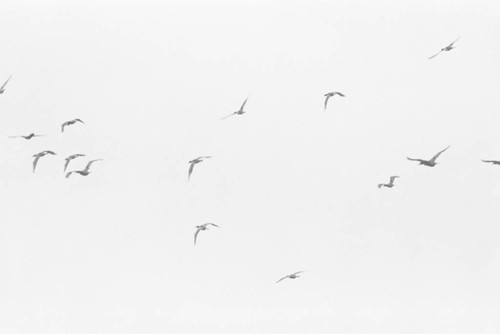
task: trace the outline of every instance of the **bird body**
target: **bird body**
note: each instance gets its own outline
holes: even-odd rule
[[[189,180],[192,173],[195,165],[203,161],[205,160],[203,159],[211,158],[211,156],[201,156],[199,157],[194,159],[188,162],[190,165],[188,173],[188,180]]]
[[[77,170],[71,171],[66,174],[66,178],[69,178],[70,175],[74,173],[77,173],[83,176],[88,176],[90,173],[90,167],[94,162],[98,161],[102,161],[104,159],[95,159],[88,162],[84,170]]]
[[[216,226],[214,227],[219,227],[218,225],[211,223],[207,223],[200,225],[196,226],[196,231],[194,235],[194,245],[196,245],[197,237],[200,231],[204,231],[207,230],[209,225]]]
[[[33,173],[35,172],[38,161],[40,158],[48,154],[53,155],[57,155],[53,151],[47,150],[38,153],[32,156],[35,158],[33,162]]]
[[[391,176],[390,179],[389,183],[385,184],[384,183],[378,184],[378,188],[386,187],[391,188],[394,186],[394,182],[396,178],[399,178],[399,176]]]
[[[449,51],[455,48],[454,46],[453,46],[455,42],[457,42],[460,38],[459,36],[458,38],[447,46],[443,48],[437,53],[430,57],[428,58],[431,59],[432,59],[438,55],[442,52]]]
[[[247,97],[241,106],[239,110],[236,111],[229,115],[222,118],[220,119],[222,120],[230,117],[236,115],[241,115],[247,112],[245,111],[244,110],[245,104],[247,103],[248,97]]]
[[[443,152],[447,150],[450,146],[447,147],[433,156],[430,160],[416,159],[411,158],[407,157],[408,160],[413,161],[419,161],[420,166],[421,165],[424,165],[429,167],[433,167],[438,164],[437,163],[436,160]]]
[[[61,132],[64,132],[64,128],[67,126],[69,126],[75,124],[76,122],[85,123],[80,119],[77,118],[69,121],[64,122],[61,126]]]
[[[8,79],[5,82],[0,88],[0,94],[3,94],[5,90],[5,87],[10,80],[12,76],[11,74]]]
[[[338,95],[342,97],[345,97],[345,95],[340,92],[330,92],[323,95],[326,97],[324,103],[324,109],[326,110],[328,102],[328,100],[332,97],[336,95]]]
[[[276,283],[278,283],[287,278],[294,279],[299,278],[297,277],[301,277],[297,274],[303,273],[303,271],[299,271],[297,272],[296,272],[292,274],[285,276],[278,280]]]

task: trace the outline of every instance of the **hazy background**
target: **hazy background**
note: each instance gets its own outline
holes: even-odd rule
[[[7,334],[112,333],[498,333],[500,329],[500,167],[483,164],[480,159],[500,159],[500,14],[499,1],[225,1],[3,1],[0,16],[0,82],[14,75],[0,99],[0,203],[0,332]],[[88,156],[72,162],[69,170],[83,168],[88,159],[101,158],[88,177],[63,178],[63,158],[78,152]],[[433,169],[406,160],[407,156],[427,159],[450,144]],[[193,246],[194,226],[208,221],[221,226],[199,234],[197,247]],[[214,157],[196,166],[191,181],[187,182],[188,161],[203,154]],[[51,149],[59,155],[40,158],[36,174],[32,173],[32,154]],[[432,60],[426,59],[460,36],[455,49]],[[323,93],[340,90],[347,96],[330,98],[328,110],[323,112]],[[237,110],[248,95],[247,115],[218,119]],[[28,141],[6,137],[32,132],[49,135]],[[60,133],[60,123],[78,117],[85,121]],[[393,189],[376,187],[392,175],[401,175]],[[304,269],[303,277],[274,284],[281,276]]]

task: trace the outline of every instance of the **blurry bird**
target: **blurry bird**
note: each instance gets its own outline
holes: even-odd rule
[[[301,277],[297,274],[302,273],[304,272],[302,271],[298,271],[300,272],[296,272],[292,274],[286,276],[278,280],[276,283],[278,283],[287,278],[294,279],[299,278],[297,277]]]
[[[5,82],[0,88],[0,94],[3,94],[5,90],[5,87],[11,78],[12,76],[11,74],[8,79]]]
[[[30,133],[29,135],[12,136],[9,136],[9,138],[23,138],[27,140],[29,140],[35,137],[39,137],[44,136],[46,135],[39,135],[34,133]]]
[[[96,159],[88,162],[84,170],[82,170],[76,171],[78,170],[71,171],[66,174],[66,178],[67,178],[73,173],[77,173],[83,176],[88,176],[90,173],[89,169],[92,164],[97,161],[101,161],[104,159]]]
[[[345,95],[339,92],[330,92],[326,94],[323,95],[326,97],[324,104],[324,108],[326,111],[328,100],[335,95],[338,95],[342,97],[345,97]]]
[[[420,165],[424,165],[429,167],[433,167],[437,164],[436,160],[443,152],[447,150],[450,146],[448,146],[448,147],[439,152],[432,157],[431,160],[415,159],[407,157],[408,160],[415,161],[419,161],[420,163]]]
[[[248,96],[243,103],[238,111],[236,111],[233,113],[229,115],[222,118],[220,119],[223,120],[230,117],[234,115],[241,115],[245,113],[244,108],[245,105],[248,99]]]
[[[494,165],[500,165],[500,161],[496,160],[482,160],[483,162],[488,163],[492,163]]]
[[[195,227],[197,229],[194,235],[194,245],[196,245],[197,238],[198,234],[200,231],[204,231],[208,229],[208,225],[213,225],[211,226],[219,227],[218,225],[211,223],[206,223]]]
[[[399,178],[399,176],[391,176],[390,178],[390,182],[386,184],[383,183],[379,184],[378,183],[378,188],[385,187],[392,188],[394,186],[394,182],[396,178]]]
[[[442,52],[445,51],[449,51],[455,48],[453,45],[456,41],[457,42],[460,38],[459,36],[458,38],[447,46],[443,48],[437,53],[430,57],[428,58],[431,59],[432,59],[438,55]]]
[[[35,157],[35,158],[33,162],[33,173],[34,173],[39,159],[44,156],[48,154],[52,155],[56,155],[57,154],[52,151],[46,150],[47,151],[43,151],[32,156]]]
[[[61,132],[64,132],[64,128],[67,126],[72,125],[77,122],[85,123],[82,120],[77,118],[78,119],[74,119],[69,121],[64,122],[61,126]]]
[[[74,154],[72,155],[71,155],[66,158],[65,157],[64,172],[65,172],[71,160],[75,159],[76,158],[85,156],[85,154]]]
[[[199,163],[203,161],[205,160],[203,159],[211,158],[211,156],[201,156],[188,162],[190,165],[190,167],[188,173],[188,180],[189,180],[194,168],[194,165]]]

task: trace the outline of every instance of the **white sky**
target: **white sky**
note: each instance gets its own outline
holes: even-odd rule
[[[14,74],[0,100],[0,145],[3,161],[0,167],[0,333],[53,333],[203,333],[498,333],[500,329],[500,263],[499,228],[500,167],[483,164],[480,159],[500,159],[499,99],[500,77],[500,3],[496,1],[229,1],[3,1],[0,16],[0,81]],[[88,159],[102,158],[88,177],[63,178],[63,159],[73,153],[86,153],[88,158],[72,161],[73,168],[83,168]],[[405,157],[428,158],[450,144],[434,169],[421,166]],[[221,227],[200,233],[197,247],[193,246],[194,225],[212,221]],[[188,161],[203,154],[214,157],[196,166],[191,181],[187,182]],[[59,155],[41,158],[35,175],[31,171],[32,155],[43,150],[54,150]],[[222,121],[218,119],[236,110],[248,95],[247,114]],[[347,96],[331,98],[327,112],[323,112],[323,93],[340,90]],[[401,176],[392,190],[375,187],[392,175]],[[49,135],[29,141],[6,138],[32,132]],[[427,59],[460,35],[455,50]],[[62,136],[60,123],[78,117],[87,122],[69,127]],[[304,269],[303,277],[274,284],[281,276]]]

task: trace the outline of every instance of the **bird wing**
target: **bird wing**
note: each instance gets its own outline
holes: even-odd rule
[[[189,180],[194,168],[195,163],[191,163],[190,166],[188,173],[188,180]]]
[[[378,188],[380,188],[384,186],[384,184],[382,183],[380,184],[378,184]]]
[[[71,171],[67,173],[65,177],[68,178],[69,178],[69,176],[75,171]]]
[[[90,168],[90,167],[93,163],[97,161],[101,161],[103,159],[95,159],[90,161],[89,161],[86,166],[84,170],[88,172]]]
[[[33,163],[33,172],[34,174],[37,164],[38,161],[41,156],[42,155],[36,155],[34,160]]]
[[[69,163],[72,159],[73,158],[69,157],[64,160],[66,160],[64,166],[64,172],[66,171],[67,167],[69,164]]]
[[[204,225],[211,225],[216,227],[220,227],[217,225],[212,223],[208,223]]]
[[[24,138],[26,136],[9,136],[9,138],[22,138],[20,137]]]
[[[331,96],[332,95],[327,94],[325,95],[326,97],[324,103],[324,108],[326,111],[328,101]]]
[[[233,113],[224,117],[220,118],[220,120],[223,120],[228,118],[236,114],[237,113]]]
[[[289,278],[290,275],[286,275],[288,276],[283,277],[276,282],[277,283],[278,283],[287,278]]]
[[[291,275],[296,275],[304,272],[305,271],[299,271],[294,273]]]
[[[245,104],[247,103],[248,97],[247,97],[241,106],[239,110],[239,111],[243,111]]]
[[[80,122],[84,124],[85,124],[82,120],[77,118],[77,119],[72,120],[75,122]]]
[[[407,157],[408,160],[414,161],[418,161],[423,162],[427,160],[420,159],[416,159]]]
[[[458,38],[448,45],[448,47],[452,47],[454,43],[458,41],[461,37],[460,35]]]
[[[12,76],[13,75],[11,75],[0,88],[0,90],[3,90],[7,84],[10,80]]]
[[[397,177],[398,176],[391,176],[390,179],[390,184],[393,184],[395,180]]]
[[[439,52],[435,54],[428,58],[429,60],[434,58],[442,52],[442,50],[439,51]]]
[[[197,237],[200,231],[200,229],[197,229],[194,235],[194,245],[196,245],[196,243]]]
[[[447,150],[450,146],[447,147],[436,154],[434,155],[430,161],[435,161],[443,152]]]
[[[66,127],[68,124],[68,122],[64,122],[61,126],[61,132],[64,132],[65,125]]]
[[[345,97],[345,95],[344,94],[340,92],[336,92],[336,94],[342,96],[340,97]]]

